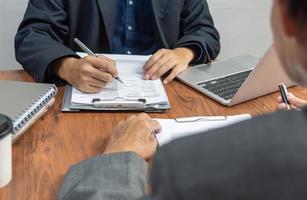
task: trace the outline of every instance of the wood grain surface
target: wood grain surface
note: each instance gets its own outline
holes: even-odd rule
[[[7,187],[0,189],[0,200],[51,200],[55,199],[63,178],[70,166],[92,156],[98,155],[102,153],[109,136],[112,132],[113,127],[119,122],[136,113],[102,112],[61,113],[60,108],[63,95],[63,88],[60,88],[57,96],[55,105],[16,142],[13,146],[13,178],[11,182]],[[172,108],[164,113],[149,114],[153,118],[167,118],[186,117],[198,115],[231,115],[236,114],[249,113],[255,116],[261,114],[272,112],[275,110],[277,93],[269,95],[229,108],[223,106],[209,98],[190,88],[178,81],[174,81],[165,87],[167,91]],[[21,71],[8,71],[0,72],[0,80],[32,81],[31,77],[25,72]],[[300,97],[307,97],[307,91],[298,87],[289,89],[291,92]]]

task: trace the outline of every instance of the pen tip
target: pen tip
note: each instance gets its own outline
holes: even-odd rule
[[[115,79],[117,80],[122,84],[124,84],[124,82],[118,77]]]

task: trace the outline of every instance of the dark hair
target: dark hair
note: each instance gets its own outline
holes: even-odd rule
[[[288,5],[290,14],[298,20],[301,21],[307,22],[307,0],[282,0],[285,1]]]

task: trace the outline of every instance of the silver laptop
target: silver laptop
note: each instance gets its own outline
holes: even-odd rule
[[[237,104],[274,92],[278,90],[278,83],[284,83],[289,87],[296,84],[287,76],[282,67],[274,47],[271,47],[261,60],[251,56],[242,56],[227,60],[205,65],[201,65],[189,68],[178,76],[177,78],[183,82],[224,105],[231,106]]]

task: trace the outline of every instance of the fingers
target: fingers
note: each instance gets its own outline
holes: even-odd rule
[[[141,120],[143,121],[139,121],[139,130],[143,130],[142,131],[138,131],[138,133],[136,137],[143,138],[144,141],[155,142],[155,145],[157,145],[156,140],[156,136],[154,135],[160,133],[161,129],[161,126],[158,121],[154,120]]]
[[[181,65],[177,66],[176,66],[166,78],[164,79],[163,84],[167,84],[171,82],[177,75],[183,71],[184,71],[185,68],[187,68],[187,65],[186,67],[182,65],[180,66]]]
[[[85,56],[86,61],[90,63],[90,64],[98,69],[103,70],[101,71],[107,72],[113,77],[115,78],[118,77],[118,73],[116,67],[116,62],[104,56],[95,57],[91,56],[87,56],[86,58]]]
[[[164,49],[162,49],[152,56],[144,67],[144,79],[147,80],[152,79],[150,80],[155,80],[159,78],[169,71],[170,70],[172,70],[168,77],[164,80],[164,84],[166,84],[170,82],[180,73],[188,67],[188,63],[186,59],[180,54],[174,50]]]
[[[149,120],[146,121],[147,125],[147,126],[152,134],[155,134],[161,132],[161,126],[159,122],[155,120],[151,120],[153,119]]]
[[[280,96],[279,95],[277,99],[278,103],[283,103],[282,97]]]
[[[137,123],[138,122],[150,119],[150,118],[147,114],[143,113],[142,114],[129,116],[125,122],[121,122],[122,126],[124,124],[128,125]]]
[[[79,78],[74,81],[75,83],[75,85],[74,86],[80,90],[87,93],[97,93],[101,91],[106,85],[109,82],[114,79],[109,74],[102,72],[99,70],[90,65],[85,65],[87,66],[83,66],[83,71],[82,69],[80,73],[81,73]]]
[[[113,134],[110,139],[105,149],[105,153],[110,153],[131,151],[134,152],[146,160],[150,159],[154,154],[157,148],[158,143],[153,133],[157,130],[161,130],[160,124],[156,121],[151,119],[147,114],[143,113],[142,114],[130,116],[125,122],[120,122],[117,127],[113,130]]]
[[[87,84],[83,84],[85,85],[77,86],[76,87],[77,89],[85,93],[92,94],[99,93],[102,89],[103,88],[99,87],[93,85]]]
[[[108,83],[112,82],[114,79],[114,78],[110,73],[102,71],[94,67],[90,67],[86,70],[88,70],[88,74],[92,77],[96,79],[101,81],[103,83],[107,82]]]
[[[144,120],[151,119],[149,115],[145,113],[142,113],[138,115],[137,116],[139,120]]]
[[[151,79],[152,80],[156,80],[158,78],[157,73],[159,73],[159,70],[163,67],[168,68],[167,63],[170,62],[170,58],[171,59],[167,54],[163,54],[163,56],[152,65],[145,74],[145,75],[144,79],[147,80]],[[168,71],[167,69],[166,71]]]
[[[133,115],[129,117],[128,116],[127,122],[129,119],[129,121],[134,119],[141,120],[151,119],[148,114],[144,113],[142,113],[137,115]]]
[[[290,103],[291,107],[291,108],[298,109],[299,109],[307,105],[307,101],[301,99],[296,97],[291,93],[290,92],[287,96],[288,99]],[[286,104],[284,104],[281,96],[280,95],[277,99],[279,104],[279,109],[283,109],[287,108]]]
[[[107,82],[99,80],[100,79],[93,78],[89,78],[88,84],[93,87],[95,87],[101,89],[101,90],[106,86]]]
[[[128,118],[128,121],[133,121],[133,122],[138,124],[138,128],[136,129],[142,130],[146,130],[146,131],[149,135],[149,136],[153,133],[159,133],[161,130],[161,126],[158,121],[154,120],[152,120],[148,114],[144,113],[143,113],[136,116],[135,115]],[[139,132],[141,132],[140,130]]]
[[[278,105],[278,109],[283,110],[289,110],[289,105],[288,107],[285,103],[281,103]]]
[[[144,67],[144,71],[145,73],[149,71],[148,70],[152,67],[152,65],[155,63],[159,60],[160,60],[166,50],[164,49],[162,49],[158,51],[152,56],[151,57],[146,63]]]
[[[307,101],[301,99],[294,96],[290,94],[289,96],[288,94],[288,99],[291,105],[292,105],[298,108],[301,108],[307,105]]]
[[[290,109],[295,110],[300,110],[300,108],[292,105],[290,107],[285,104],[286,103],[282,103],[278,105],[278,109],[283,110],[292,110]]]
[[[173,59],[171,59],[169,60],[159,68],[153,76],[154,77],[157,79],[159,78],[167,72],[175,67],[177,63],[177,61]]]
[[[79,63],[75,67],[76,71],[72,71],[72,81],[71,81],[76,88],[83,92],[88,93],[97,93],[101,91],[106,85],[108,83],[114,80],[114,78],[112,74],[106,71],[102,71],[99,67],[98,69],[96,65],[107,66],[104,68],[109,70],[108,66],[114,64],[105,64],[110,61],[104,62],[105,61],[101,62],[99,61],[101,60],[95,57],[89,56],[87,57],[79,60]]]
[[[131,121],[135,119],[136,117],[136,115],[134,115],[130,116],[127,120],[127,121]]]
[[[282,104],[278,104],[278,109],[285,110],[287,109],[287,107],[285,103],[280,103]]]

